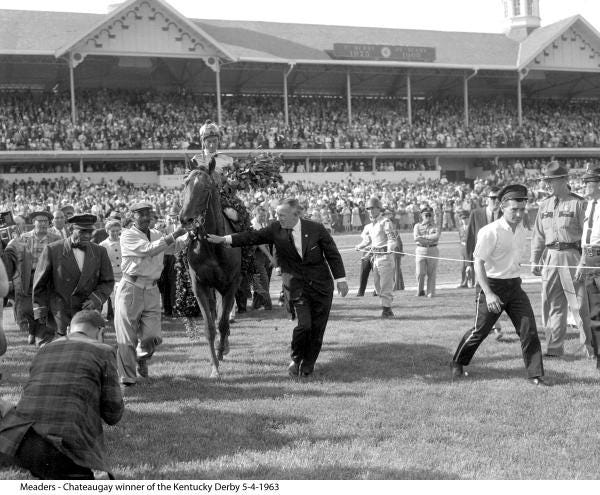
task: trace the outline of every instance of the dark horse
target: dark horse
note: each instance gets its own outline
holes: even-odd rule
[[[219,178],[203,166],[191,172],[185,182],[180,220],[184,225],[194,221],[195,230],[191,232],[187,252],[192,289],[200,307],[205,324],[205,332],[210,349],[212,366],[211,378],[219,378],[219,362],[229,351],[229,315],[233,307],[236,292],[240,283],[241,253],[240,248],[228,248],[223,245],[211,244],[206,239],[207,234],[215,234],[221,236],[234,232],[222,211],[219,188]],[[218,317],[220,338],[216,353],[215,351],[215,340],[216,332],[215,321]],[[215,295],[215,290],[221,294],[222,300],[218,316]]]

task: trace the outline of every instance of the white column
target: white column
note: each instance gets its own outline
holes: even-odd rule
[[[72,123],[75,124],[77,123],[77,114],[75,97],[74,78],[74,69],[72,57],[72,54],[69,54],[68,66],[69,66],[70,93],[71,97],[71,105]]]
[[[407,115],[408,125],[412,127],[412,100],[411,81],[410,74],[407,73],[406,80],[407,92],[406,96],[407,100]]]
[[[519,73],[518,77],[517,92],[517,96],[518,124],[520,128],[522,125],[522,97],[521,78]]]
[[[283,71],[283,75],[284,97],[284,106],[285,126],[288,127],[289,125],[288,102],[288,86],[287,84],[288,70],[284,69]]]
[[[468,91],[468,77],[464,75],[463,85],[463,89],[464,109],[464,123],[465,127],[469,127],[469,114]]]
[[[352,117],[351,96],[351,78],[350,71],[347,71],[347,104],[348,122],[349,126],[352,122]]]
[[[215,65],[216,81],[216,86],[217,108],[217,122],[220,127],[222,122],[221,101],[221,95],[220,72],[220,64],[218,58]]]

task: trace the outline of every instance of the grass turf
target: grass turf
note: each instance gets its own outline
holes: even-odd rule
[[[468,369],[471,376],[458,384],[450,381],[449,364],[460,337],[472,325],[474,313],[473,290],[441,289],[433,300],[414,296],[413,290],[395,292],[394,320],[381,320],[378,297],[336,297],[321,354],[313,379],[293,380],[287,376],[289,338],[293,325],[280,307],[271,312],[256,311],[240,316],[232,327],[231,352],[221,365],[222,381],[210,381],[206,343],[191,343],[177,319],[164,321],[164,343],[150,363],[150,379],[127,392],[125,416],[117,426],[105,428],[108,456],[118,479],[569,479],[596,478],[600,454],[599,434],[594,421],[598,403],[599,384],[595,363],[573,355],[579,346],[577,333],[569,331],[565,359],[544,362],[552,388],[535,388],[526,381],[518,340],[510,323],[503,323],[506,341],[485,340]],[[4,320],[10,347],[0,363],[5,378],[0,384],[1,397],[16,401],[27,376],[28,366],[35,351],[13,325],[10,309],[5,310]],[[456,283],[458,270],[453,262],[440,262],[439,283]],[[358,253],[344,252],[350,285],[356,287]],[[29,474],[10,468],[0,468],[0,479],[26,479]],[[539,319],[539,283],[525,285]],[[459,248],[452,243],[441,247],[442,256],[455,257]],[[341,249],[354,245],[356,238],[337,237]],[[404,264],[407,284],[413,284],[410,260]]]

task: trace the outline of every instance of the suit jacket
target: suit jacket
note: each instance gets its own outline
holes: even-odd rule
[[[342,258],[333,239],[323,225],[309,220],[300,219],[301,224],[302,258],[289,240],[287,230],[283,229],[278,221],[260,230],[244,232],[232,235],[232,247],[262,244],[274,244],[282,274],[282,280],[284,289],[292,300],[301,296],[303,288],[308,285],[318,292],[331,297],[334,289],[333,280],[345,277],[345,271]]]
[[[479,230],[484,226],[488,224],[487,218],[486,207],[482,208],[478,208],[471,211],[467,228],[466,243],[466,254],[467,260],[473,261],[473,254],[475,247]],[[502,212],[499,210],[495,213],[497,219],[502,216]]]
[[[94,303],[95,309],[100,310],[112,291],[114,284],[114,279],[111,264],[106,249],[90,242],[85,252],[84,264],[81,272],[78,266],[71,245],[70,238],[49,244],[43,251],[36,268],[33,286],[33,307],[47,308],[59,333],[64,333],[73,315],[82,308],[82,304],[88,299]]]

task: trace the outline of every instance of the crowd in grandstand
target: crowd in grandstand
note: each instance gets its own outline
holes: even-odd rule
[[[222,149],[329,149],[396,148],[596,147],[599,142],[600,106],[599,102],[525,99],[523,106],[523,126],[518,125],[516,101],[504,96],[493,100],[470,98],[468,127],[464,126],[463,102],[462,98],[416,99],[412,102],[412,121],[409,125],[405,98],[352,98],[351,121],[348,116],[347,102],[344,97],[294,96],[289,97],[289,125],[285,125],[283,99],[272,95],[224,96],[222,100]],[[0,94],[0,150],[119,150],[142,149],[187,149],[199,142],[196,123],[217,112],[214,95],[196,95],[189,92],[163,93],[104,89],[97,91],[80,91],[76,98],[78,121],[72,124],[70,98],[68,92],[32,93],[16,92]]]
[[[489,186],[518,182],[529,182],[531,189],[530,208],[536,210],[538,201],[547,196],[545,187],[527,176],[522,162],[498,165],[485,179],[477,177],[472,184],[464,182],[450,182],[443,176],[438,180],[426,179],[421,176],[415,183],[404,180],[393,183],[385,180],[371,181],[350,178],[339,182],[327,182],[320,184],[307,181],[287,181],[275,188],[237,192],[240,198],[249,210],[258,205],[265,205],[273,218],[278,199],[290,196],[298,198],[303,206],[306,216],[329,226],[334,233],[358,231],[369,221],[365,205],[368,199],[373,196],[380,197],[383,205],[393,213],[398,228],[402,230],[411,229],[419,219],[419,213],[424,204],[433,207],[445,229],[455,229],[460,212],[483,206]],[[10,211],[26,220],[30,213],[41,209],[52,211],[65,204],[72,204],[77,212],[90,212],[105,219],[111,211],[118,211],[127,217],[127,205],[137,201],[147,201],[154,205],[159,215],[164,215],[172,208],[181,204],[181,189],[164,187],[157,184],[136,185],[121,178],[115,181],[110,180],[94,183],[89,179],[82,180],[76,177],[46,178],[39,180],[28,179],[12,180],[6,175],[0,182],[0,211]],[[583,184],[574,177],[571,184],[575,192],[583,190]]]

